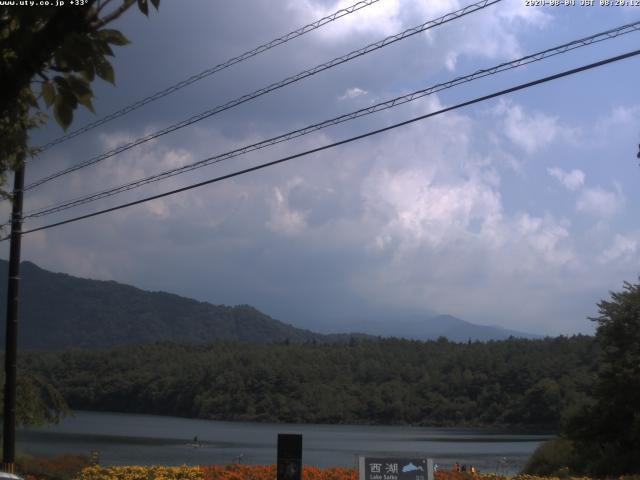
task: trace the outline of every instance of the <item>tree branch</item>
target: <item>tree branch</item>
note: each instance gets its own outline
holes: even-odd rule
[[[123,0],[122,5],[107,15],[97,21],[92,23],[90,27],[94,30],[97,30],[105,25],[118,18],[135,3],[136,0]]]
[[[30,41],[22,43],[16,48],[16,59],[8,64],[5,73],[8,80],[3,87],[0,97],[0,114],[5,115],[15,104],[21,91],[42,68],[68,35],[72,32],[83,33],[90,28],[86,19],[87,10],[91,8],[96,0],[89,0],[86,9],[77,8],[69,9],[58,9],[49,19],[44,26],[31,37]]]

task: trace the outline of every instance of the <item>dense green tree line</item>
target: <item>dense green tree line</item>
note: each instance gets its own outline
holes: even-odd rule
[[[640,473],[640,285],[625,282],[623,292],[611,292],[611,299],[599,302],[599,316],[592,319],[597,325],[595,341],[601,350],[598,372],[594,384],[591,400],[580,406],[568,415],[563,423],[560,437],[542,445],[534,454],[526,467],[526,472],[547,475],[587,474],[601,478]]]
[[[67,414],[69,409],[64,399],[60,393],[55,387],[38,376],[22,369],[17,373],[16,414],[16,425],[21,426],[41,425],[57,423],[61,417]],[[5,384],[4,371],[0,371],[0,386]],[[0,404],[3,404],[4,398],[4,389],[0,389]],[[2,418],[2,412],[0,412],[0,421]]]
[[[72,408],[111,411],[161,414],[214,419],[254,421],[409,424],[420,425],[520,425],[541,428],[557,428],[564,414],[581,403],[590,394],[600,353],[591,336],[537,340],[512,339],[498,342],[451,343],[445,339],[423,342],[394,339],[352,342],[345,345],[265,345],[223,342],[202,346],[190,346],[165,343],[94,350],[73,350],[60,353],[40,353],[23,356],[24,366],[42,375],[60,390]]]

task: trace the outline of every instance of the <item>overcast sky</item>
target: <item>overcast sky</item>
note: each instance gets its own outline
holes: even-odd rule
[[[250,304],[279,319],[323,332],[338,319],[366,318],[383,312],[391,323],[396,315],[446,313],[477,323],[551,335],[594,331],[586,316],[597,314],[596,303],[627,281],[638,281],[640,253],[640,169],[636,157],[640,135],[639,58],[634,58],[449,113],[261,171],[110,214],[25,236],[21,256],[45,268],[88,278],[108,279],[221,304]],[[302,81],[27,192],[25,211],[75,197],[223,152],[521,56],[640,19],[638,7],[574,7],[525,7],[523,0],[506,0],[478,12],[438,27]],[[355,2],[305,0],[220,2],[163,0],[160,10],[146,18],[132,9],[116,25],[133,43],[116,51],[117,88],[96,81],[98,117]],[[195,84],[127,116],[47,151],[27,166],[27,183],[323,62],[468,4],[453,0],[380,0],[376,4]],[[79,208],[26,224],[33,227],[182,186],[362,133],[553,73],[636,49],[640,33],[631,34],[448,90],[399,107]],[[61,129],[53,123],[34,136],[34,145],[61,136]],[[72,129],[97,118],[79,111]],[[4,241],[1,256],[9,255]]]

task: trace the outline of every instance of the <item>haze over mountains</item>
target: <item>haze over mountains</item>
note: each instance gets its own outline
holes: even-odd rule
[[[367,334],[386,337],[402,337],[410,339],[424,340],[435,339],[439,337],[445,337],[451,341],[460,342],[471,340],[487,341],[492,340],[503,340],[512,336],[520,338],[541,338],[543,336],[526,333],[497,326],[490,326],[474,324],[450,315],[435,315],[398,314],[386,316],[377,315],[362,319],[353,319],[339,323],[325,325],[324,331],[341,332],[350,331],[366,332]]]
[[[23,262],[21,268],[19,343],[21,348],[36,349],[60,349],[72,347],[90,347],[170,341],[189,343],[200,343],[218,340],[233,340],[266,343],[289,341],[295,343],[316,342],[320,343],[348,341],[352,336],[374,335],[403,337],[424,340],[444,336],[453,341],[482,340],[499,340],[513,336],[530,338],[534,336],[497,327],[475,325],[448,315],[432,317],[420,316],[397,318],[373,318],[366,320],[353,320],[323,326],[323,331],[343,332],[334,334],[320,334],[279,321],[248,305],[233,306],[215,305],[163,292],[150,292],[112,281],[90,280],[44,270],[30,262]],[[6,283],[8,263],[0,259],[0,307],[4,313],[6,307]],[[347,332],[363,332],[355,335]]]

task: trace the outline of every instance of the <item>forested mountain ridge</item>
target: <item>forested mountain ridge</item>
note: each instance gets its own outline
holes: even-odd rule
[[[353,341],[348,344],[267,345],[221,342],[197,346],[162,344],[22,355],[22,367],[41,375],[59,389],[72,408],[92,410],[168,415],[223,420],[318,423],[348,423],[477,426],[524,426],[537,429],[556,429],[565,413],[585,402],[590,395],[600,355],[597,344],[591,336],[536,340],[511,339],[505,341],[454,343],[444,340],[424,342],[393,339],[373,341]]]
[[[322,335],[278,321],[248,305],[234,306],[215,305],[163,292],[150,292],[112,281],[90,280],[47,271],[30,262],[23,262],[21,266],[19,347],[29,349],[63,349],[71,347],[90,347],[170,341],[189,343],[199,343],[221,340],[257,342],[317,342],[348,341],[351,335]],[[6,283],[8,263],[0,259],[0,312],[6,308]],[[4,341],[4,329],[0,329],[0,339]]]

